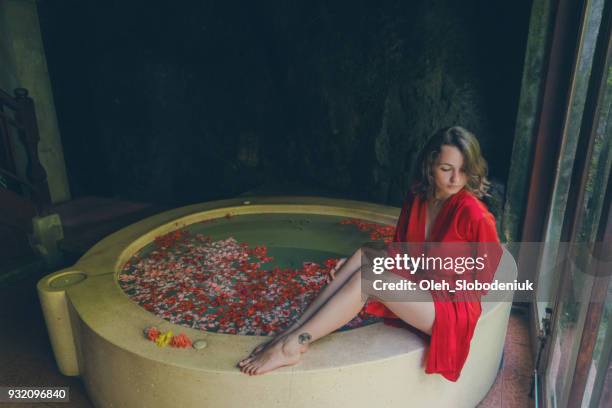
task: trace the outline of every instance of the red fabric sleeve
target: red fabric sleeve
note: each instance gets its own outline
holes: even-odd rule
[[[503,254],[503,249],[500,243],[496,229],[495,220],[492,215],[488,214],[475,223],[472,240],[470,241],[479,243],[476,249],[476,257],[480,257],[483,260],[484,268],[476,272],[476,278],[481,282],[491,283],[493,280]],[[480,295],[486,295],[488,291],[482,290]]]

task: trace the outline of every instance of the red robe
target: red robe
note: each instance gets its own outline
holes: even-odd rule
[[[426,360],[426,373],[438,373],[453,382],[458,380],[462,368],[467,358],[472,337],[481,312],[480,294],[472,301],[443,301],[445,294],[438,291],[431,291],[435,310],[435,315],[429,348]],[[478,275],[478,280],[490,282],[494,276],[502,251],[496,229],[495,219],[480,200],[467,190],[463,189],[449,198],[443,205],[430,228],[429,242],[479,242],[494,243],[495,250],[488,257],[488,264],[484,274]],[[427,202],[419,196],[409,193],[398,220],[395,233],[394,242],[425,242],[425,227]],[[366,306],[366,312],[389,319],[384,323],[396,326],[398,317],[394,314],[379,301],[370,300]]]

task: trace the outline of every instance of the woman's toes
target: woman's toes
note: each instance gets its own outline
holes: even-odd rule
[[[247,364],[252,360],[252,357],[250,356],[240,361],[238,364],[240,367],[244,367]]]
[[[251,356],[247,357],[239,361],[238,364],[239,367],[242,367],[250,361],[251,357],[249,357]]]

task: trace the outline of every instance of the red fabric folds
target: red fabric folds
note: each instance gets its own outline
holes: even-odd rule
[[[480,295],[486,293],[477,293],[467,301],[448,301],[449,294],[442,291],[430,291],[434,302],[435,316],[426,363],[425,372],[431,374],[436,373],[440,374],[450,381],[457,382],[468,355],[473,334],[481,312]],[[449,198],[443,205],[431,227],[429,242],[471,242],[488,243],[478,247],[475,256],[481,256],[485,250],[487,254],[485,269],[478,273],[477,279],[482,282],[491,282],[493,278],[503,251],[500,245],[493,216],[479,199],[467,190],[463,189]],[[427,207],[426,200],[409,192],[397,223],[394,242],[425,243],[425,219]],[[366,305],[366,312],[388,319],[384,323],[396,326],[392,319],[400,319],[380,302],[372,300]],[[474,278],[473,274],[464,273],[460,279]]]

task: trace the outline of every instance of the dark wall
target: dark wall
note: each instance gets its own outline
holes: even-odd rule
[[[399,205],[408,184],[415,155],[431,133],[441,126],[460,124],[474,131],[480,138],[493,176],[504,184],[508,171],[531,1],[503,2],[439,0],[399,1],[203,1],[157,2],[145,1],[39,0],[39,12],[73,195],[94,194],[177,204],[221,198],[271,186],[302,186],[287,193],[320,191],[358,199]]]

